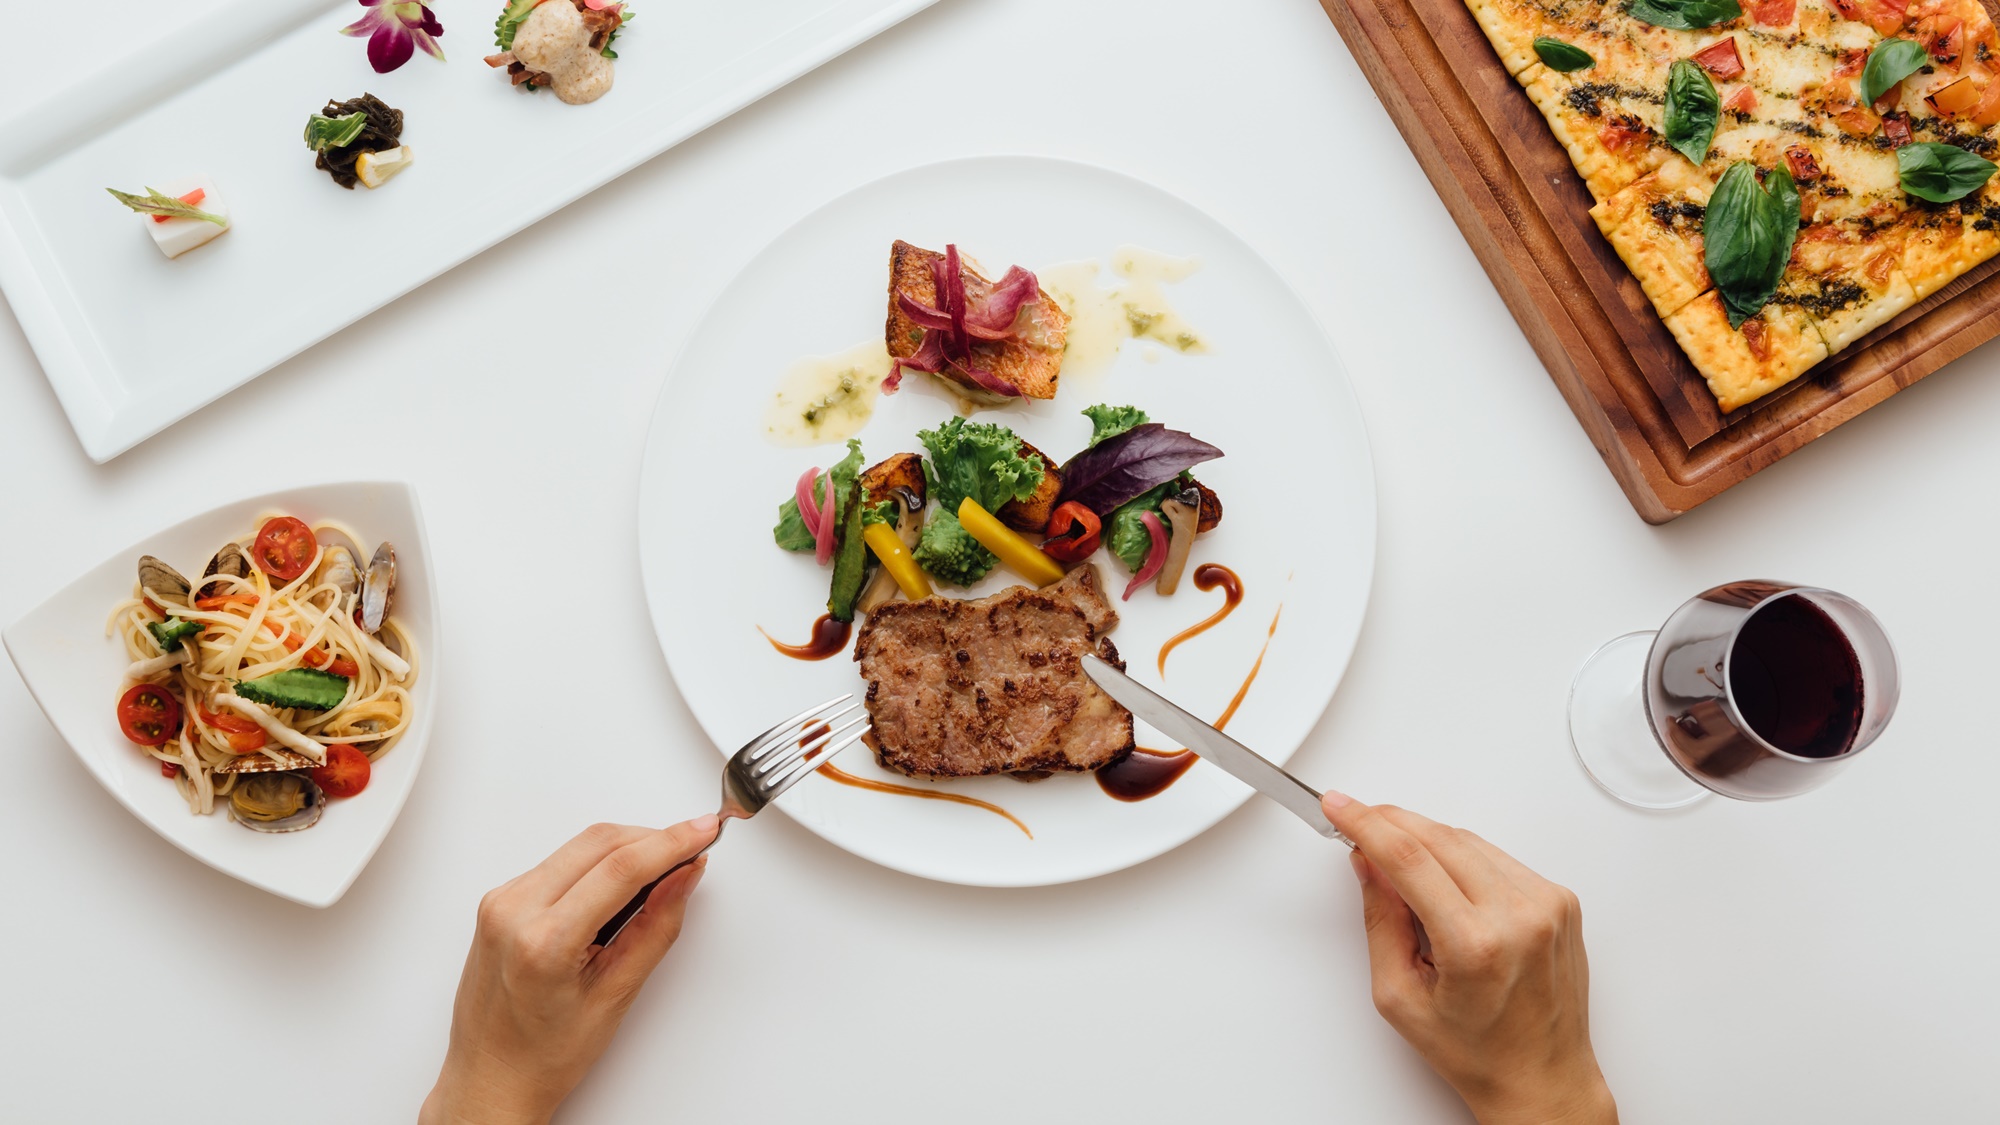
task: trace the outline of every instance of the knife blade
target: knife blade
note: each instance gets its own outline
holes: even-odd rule
[[[1087,675],[1111,697],[1164,734],[1296,814],[1318,833],[1355,849],[1356,845],[1328,821],[1321,804],[1320,794],[1278,766],[1143,685],[1095,655],[1085,654],[1081,663]]]

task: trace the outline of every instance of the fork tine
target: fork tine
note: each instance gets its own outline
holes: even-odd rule
[[[800,725],[828,708],[852,699],[852,692],[841,695],[810,708],[789,719],[776,724],[747,742],[737,753],[742,754],[757,746],[757,752],[747,756],[745,761],[753,761],[767,753],[774,747],[770,744],[778,735],[794,733]]]
[[[864,712],[836,727],[831,727],[823,733],[814,735],[809,739],[799,739],[779,752],[756,763],[749,771],[752,777],[760,780],[798,760],[816,755],[831,741],[851,730],[858,724],[867,723],[867,717]]]
[[[810,740],[820,737],[819,728],[840,724],[864,706],[857,701],[823,716],[811,717],[747,757],[741,765],[749,768],[753,776],[765,773],[811,749]]]
[[[774,800],[802,777],[813,772],[829,761],[840,752],[861,739],[872,728],[865,722],[858,730],[813,759],[800,759],[766,782],[768,793],[767,800]]]

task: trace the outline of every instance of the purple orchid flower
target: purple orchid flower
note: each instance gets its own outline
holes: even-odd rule
[[[380,74],[396,70],[411,58],[416,47],[420,47],[428,54],[440,60],[445,58],[434,37],[443,35],[443,28],[429,8],[412,0],[359,0],[368,11],[362,18],[341,30],[346,36],[368,36],[368,56],[373,69]]]

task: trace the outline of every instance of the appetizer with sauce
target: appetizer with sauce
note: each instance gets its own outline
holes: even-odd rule
[[[628,4],[594,0],[511,0],[496,23],[496,44],[502,51],[484,59],[489,67],[504,68],[514,86],[530,91],[546,87],[565,103],[575,105],[591,103],[610,91],[613,81],[613,61],[618,57],[611,44],[632,16]]]
[[[157,761],[196,815],[210,814],[221,803],[242,826],[265,833],[309,828],[321,818],[327,799],[352,797],[366,789],[374,762],[393,748],[410,725],[417,658],[414,642],[392,615],[396,573],[395,550],[384,542],[364,562],[358,542],[343,525],[277,515],[219,549],[195,581],[150,554],[139,559],[133,597],[114,608],[108,631],[117,634],[130,660],[115,715],[123,735]]]
[[[305,144],[316,154],[315,167],[327,172],[340,186],[352,190],[358,183],[375,189],[410,166],[414,158],[412,147],[400,143],[404,114],[366,92],[361,97],[338,102],[329,101],[321,111],[310,116],[304,131]]]
[[[204,245],[229,229],[228,208],[212,181],[205,177],[196,177],[170,183],[166,192],[147,187],[143,196],[107,189],[114,198],[145,218],[145,228],[157,247],[169,258],[174,258],[192,249]]]
[[[860,441],[849,439],[847,456],[829,470],[807,469],[781,506],[773,540],[784,550],[808,552],[833,571],[827,609],[809,646],[776,646],[788,655],[821,660],[844,649],[855,614],[867,615],[856,645],[873,731],[867,740],[884,766],[915,776],[1034,775],[1106,768],[1133,752],[1131,717],[1084,676],[1078,659],[1086,651],[1120,664],[1107,633],[1119,620],[1093,559],[1102,546],[1129,570],[1123,601],[1150,584],[1163,596],[1176,592],[1196,536],[1220,524],[1220,499],[1190,475],[1192,467],[1223,455],[1216,447],[1152,421],[1137,407],[1098,405],[1083,411],[1093,426],[1088,446],[1060,465],[1003,425],[952,418],[917,435],[924,452],[901,452],[865,469]],[[976,601],[939,597],[932,586],[972,587],[1002,565],[1028,583]]]

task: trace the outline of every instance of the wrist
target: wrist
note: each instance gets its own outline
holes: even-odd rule
[[[1467,1101],[1480,1125],[1617,1125],[1618,1118],[1614,1097],[1592,1060],[1587,1073],[1567,1081],[1536,1083],[1533,1088],[1503,1093],[1493,1093],[1478,1099],[1468,1097]]]
[[[419,1113],[419,1125],[547,1125],[554,1113],[554,1105],[543,1106],[543,1099],[527,1091],[513,1091],[500,1084],[457,1072],[449,1061],[424,1102]]]

